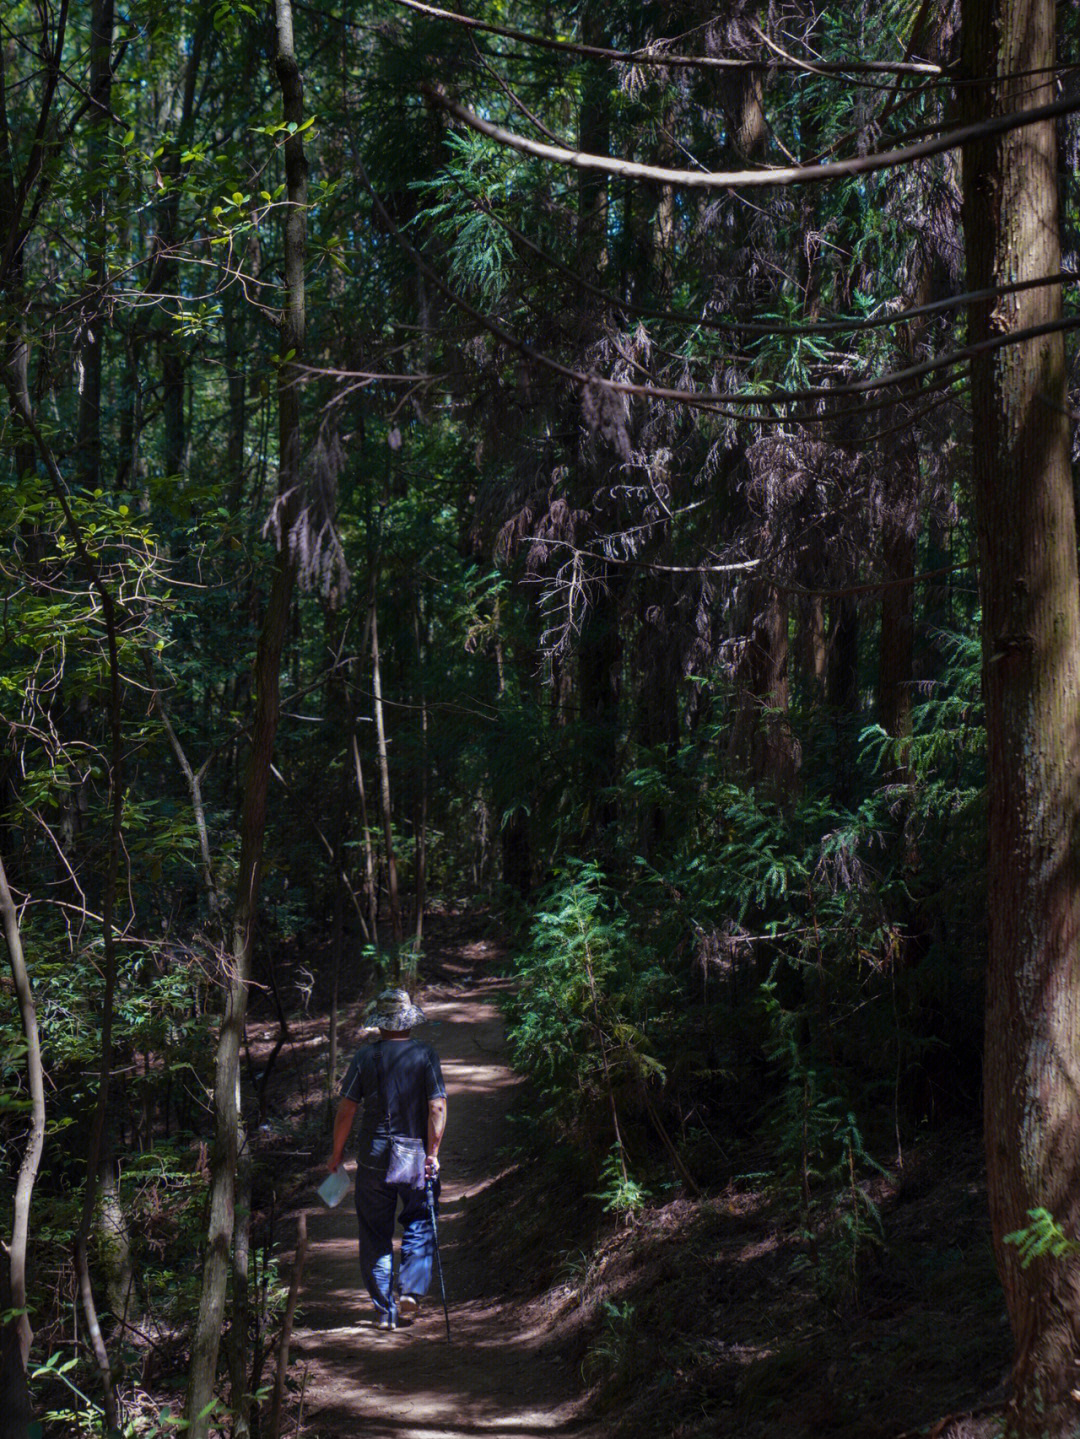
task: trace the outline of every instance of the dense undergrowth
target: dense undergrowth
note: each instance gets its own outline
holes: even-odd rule
[[[734,1154],[751,1146],[799,1222],[823,1298],[841,1301],[880,1239],[880,1220],[869,1192],[882,1164],[928,1123],[972,1117],[977,1103],[982,953],[982,742],[975,647],[942,636],[950,662],[916,708],[913,738],[899,748],[872,726],[861,733],[850,804],[838,805],[828,763],[829,735],[809,727],[799,735],[805,761],[800,788],[781,800],[727,780],[719,745],[697,742],[631,769],[627,782],[639,805],[658,805],[672,840],[656,844],[647,860],[616,840],[607,860],[561,860],[513,964],[518,983],[508,1009],[513,1060],[530,1080],[536,1103],[527,1123],[574,1152],[610,1211],[629,1216],[675,1189],[696,1193],[731,1178]]]

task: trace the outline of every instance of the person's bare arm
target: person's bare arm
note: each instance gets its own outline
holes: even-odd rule
[[[333,1147],[331,1156],[327,1164],[327,1169],[331,1172],[335,1172],[341,1164],[345,1146],[350,1133],[358,1106],[357,1102],[343,1098],[339,1103],[335,1116],[333,1130]]]
[[[445,1097],[435,1097],[428,1102],[428,1126],[425,1169],[427,1178],[434,1178],[439,1172],[438,1152],[445,1131],[447,1114],[447,1103]]]

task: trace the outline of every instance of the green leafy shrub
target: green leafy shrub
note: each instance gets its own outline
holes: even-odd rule
[[[519,981],[508,1004],[508,1037],[515,1066],[529,1077],[548,1131],[560,1138],[583,1142],[608,1180],[613,1153],[619,1180],[604,1185],[609,1206],[626,1213],[641,1205],[642,1194],[627,1176],[625,1125],[640,1121],[642,1090],[665,1076],[651,1036],[671,1028],[675,984],[644,946],[631,940],[626,915],[595,864],[569,863],[535,913],[528,947],[516,957],[514,968]]]

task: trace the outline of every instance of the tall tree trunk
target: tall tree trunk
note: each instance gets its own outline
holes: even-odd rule
[[[618,820],[618,806],[614,793],[619,771],[619,729],[621,702],[622,646],[617,603],[611,573],[604,573],[581,636],[578,667],[582,725],[583,760],[583,786],[589,808],[590,826],[596,836],[601,835]],[[527,810],[520,802],[514,816],[524,831],[521,842],[528,854]]]
[[[115,485],[117,491],[137,489],[139,477],[138,453],[141,434],[141,399],[139,385],[139,354],[141,347],[133,331],[129,330],[124,339],[125,369],[119,397],[120,410]],[[148,510],[148,496],[140,496]]]
[[[179,239],[180,185],[185,166],[181,156],[190,144],[194,122],[197,77],[212,19],[211,7],[205,5],[195,26],[186,63],[179,116],[170,115],[177,123],[176,135],[162,160],[161,169],[169,183],[158,209],[150,290],[171,298],[179,292],[179,267],[176,251]],[[164,465],[167,474],[179,475],[185,467],[186,431],[184,409],[186,355],[184,341],[174,333],[174,320],[165,305],[160,312],[160,356],[164,419]]]
[[[739,690],[731,743],[732,755],[755,782],[764,781],[781,793],[789,793],[798,772],[800,755],[786,715],[789,706],[788,641],[789,606],[784,596],[772,585],[753,582],[750,588],[750,606],[763,605],[752,617],[749,631],[738,667]]]
[[[416,596],[414,623],[416,643],[416,657],[419,679],[418,691],[421,731],[419,787],[414,824],[416,850],[414,947],[418,963],[422,943],[426,901],[427,877],[428,768],[428,718],[424,672],[426,646],[424,640],[419,591]]]
[[[232,1265],[232,1308],[228,1339],[228,1358],[230,1378],[230,1403],[233,1439],[250,1439],[252,1398],[247,1381],[247,1369],[250,1309],[249,1269],[250,1253],[252,1181],[252,1166],[250,1145],[241,1125],[238,1129],[235,1232]]]
[[[279,349],[287,357],[278,369],[279,513],[279,546],[255,661],[255,707],[250,756],[245,781],[231,961],[215,1065],[215,1134],[210,1193],[207,1250],[199,1310],[193,1342],[186,1411],[189,1439],[207,1439],[229,1272],[235,1215],[235,1190],[239,1141],[239,1062],[251,966],[270,773],[279,712],[281,662],[296,574],[288,540],[298,510],[301,473],[300,383],[305,330],[305,282],[307,165],[299,129],[284,142],[287,204],[284,226],[285,290]],[[291,0],[275,0],[277,43],[275,67],[283,98],[283,119],[299,127],[303,119],[303,84],[296,58]]]
[[[94,1234],[97,1265],[104,1277],[107,1304],[114,1321],[138,1325],[140,1312],[131,1247],[131,1232],[122,1205],[118,1182],[118,1169],[111,1142],[105,1146],[99,1169],[99,1201],[94,1218]]]
[[[827,674],[827,702],[836,712],[850,714],[856,710],[858,703],[859,614],[858,601],[852,595],[841,595],[833,602],[830,629]]]
[[[581,170],[578,174],[578,216],[577,239],[580,260],[591,279],[601,272],[607,264],[608,180],[600,171]],[[607,154],[610,142],[610,82],[605,66],[588,65],[583,83],[578,129],[579,148],[586,153]],[[584,44],[605,45],[607,38],[605,6],[599,0],[586,0],[581,9],[581,32]]]
[[[912,728],[912,700],[914,649],[914,584],[921,492],[920,456],[916,435],[907,431],[899,436],[894,456],[882,455],[879,460],[885,475],[886,504],[881,527],[881,565],[885,586],[881,593],[878,657],[877,709],[878,723],[896,742],[896,765],[886,777],[901,784],[909,778],[909,744]]]
[[[331,964],[331,993],[328,1025],[327,1096],[327,1122],[332,1123],[335,1106],[340,1040],[339,1007],[341,964],[344,950],[344,878],[340,868],[335,872],[333,899]],[[344,835],[339,835],[338,853],[341,854],[340,841]]]
[[[911,733],[914,666],[915,573],[923,494],[921,458],[916,425],[912,421],[879,457],[886,477],[886,503],[881,539],[883,577],[887,581],[899,581],[882,590],[879,645],[878,718],[883,729],[898,742],[899,778],[908,778],[908,743]],[[937,7],[924,0],[906,44],[905,60],[916,53],[946,67],[954,62],[949,6]],[[928,320],[925,316],[908,321],[897,334],[897,369],[925,358]],[[917,252],[906,304],[912,308],[922,307],[933,300],[932,257],[921,246]],[[914,410],[922,386],[917,379],[902,391],[906,403]],[[950,179],[959,172],[954,156],[947,159]],[[885,108],[890,111],[899,98],[899,90]],[[898,408],[894,424],[903,420]]]
[[[1080,1357],[1080,1257],[1041,1258],[1025,1269],[1004,1236],[1026,1225],[1029,1209],[1043,1206],[1073,1236],[1080,1235],[1080,762],[1076,724],[1080,694],[1080,612],[1063,338],[1058,332],[978,356],[972,361],[973,476],[981,571],[989,795],[989,933],[984,1094],[989,1196],[994,1247],[1015,1339],[1013,1386],[1005,1432],[1014,1439],[1059,1439],[1077,1434],[1076,1372]],[[1045,121],[969,147],[964,152],[964,219],[969,289],[1053,274],[1060,269],[1055,126]],[[1054,92],[1055,16],[1054,0],[963,0],[963,102],[972,117],[1050,102]],[[1047,286],[970,307],[972,342],[1060,318],[1060,288]]]
[[[8,120],[5,46],[0,45],[0,253],[8,259],[0,280],[0,297],[9,313],[19,318],[9,323],[9,332],[3,340],[3,360],[8,388],[13,391],[13,408],[30,412],[29,373],[29,348],[25,332],[24,255],[25,235],[20,234],[17,194],[18,188]],[[19,480],[34,467],[35,447],[23,429],[16,429],[13,448],[16,476]]]
[[[226,373],[228,400],[228,422],[226,451],[227,507],[232,515],[239,512],[244,490],[246,433],[245,314],[236,286],[232,286],[226,294],[224,302],[224,331],[226,354]]]
[[[376,612],[374,601],[371,608],[371,644],[373,685],[380,786],[380,796],[386,854],[388,899],[391,920],[392,938],[391,966],[394,980],[400,979],[400,953],[403,937],[398,888],[396,858],[393,840],[390,778],[382,696],[381,669]]]
[[[343,773],[335,775],[332,783],[331,822],[332,855],[334,863],[332,901],[331,982],[327,1097],[328,1117],[332,1119],[339,1050],[339,1027],[338,1018],[340,979],[345,937],[345,899],[346,895],[345,844],[348,828],[348,815],[346,775],[350,757],[347,751],[341,754]],[[353,727],[346,684],[346,673],[341,659],[343,640],[340,609],[330,602],[323,604],[324,641],[326,646],[327,674],[324,702],[326,722],[334,735],[348,735]],[[364,916],[358,909],[359,924],[364,925]]]
[[[112,81],[112,48],[114,28],[114,0],[93,0],[90,45],[90,96],[93,106],[89,131],[87,160],[92,190],[89,199],[89,226],[87,238],[87,272],[94,299],[90,309],[89,322],[81,350],[82,380],[79,411],[78,466],[82,483],[92,489],[101,483],[101,414],[105,284],[106,274],[108,186],[104,170],[108,153]]]
[[[857,599],[850,595],[840,595],[831,602],[826,677],[826,701],[833,730],[834,746],[834,791],[841,804],[850,805],[855,801],[854,780],[855,721],[859,700],[859,608]]]
[[[877,707],[879,724],[891,737],[901,742],[901,770],[906,769],[906,742],[911,733],[912,715],[912,673],[914,649],[914,577],[916,549],[916,533],[898,524],[881,537],[884,580],[902,582],[890,584],[882,591],[880,628]]]
[[[360,817],[363,836],[364,862],[364,887],[369,909],[369,920],[372,944],[378,947],[378,935],[377,924],[378,916],[374,856],[367,807],[366,794],[357,735],[353,733],[352,745],[360,808]]]
[[[826,688],[827,666],[827,633],[825,600],[821,594],[811,594],[804,602],[801,613],[802,660],[813,703],[823,703]]]
[[[663,751],[669,759],[674,757],[679,741],[679,683],[681,676],[681,653],[670,617],[678,600],[666,579],[652,574],[638,582],[638,625],[635,654],[629,672],[636,677],[636,734],[647,751]],[[649,860],[668,829],[670,808],[662,801],[649,799],[638,807],[638,843],[643,857]]]
[[[731,741],[731,754],[754,782],[765,782],[780,793],[790,793],[802,759],[786,716],[789,703],[789,604],[786,596],[765,578],[754,578],[748,584],[749,626],[736,673],[736,712]],[[763,86],[759,73],[733,72],[720,78],[720,101],[728,122],[728,142],[742,164],[759,164],[764,160],[769,138],[763,103]],[[739,212],[734,227],[740,267],[751,244],[748,215]],[[765,522],[758,543],[767,567],[769,562],[770,530]],[[754,298],[761,287],[760,280],[754,284]],[[756,5],[748,7],[750,18],[756,13]]]
[[[27,1054],[27,1076],[31,1103],[30,1126],[15,1188],[12,1229],[0,1290],[0,1439],[27,1439],[31,1412],[25,1372],[33,1335],[27,1311],[26,1269],[31,1197],[44,1146],[45,1130],[45,1109],[42,1061],[34,1001],[25,961],[17,912],[8,884],[6,872],[0,858],[0,910]]]

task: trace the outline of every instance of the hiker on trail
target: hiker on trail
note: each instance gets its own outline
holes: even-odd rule
[[[362,1276],[376,1308],[379,1329],[394,1329],[398,1321],[414,1319],[431,1282],[435,1235],[424,1187],[432,1180],[436,1206],[440,1187],[438,1152],[446,1125],[446,1092],[437,1055],[431,1047],[411,1038],[410,1030],[426,1020],[404,989],[387,989],[379,995],[365,1023],[380,1030],[379,1041],[361,1046],[353,1057],[341,1089],[333,1130],[333,1148],[327,1167],[333,1173],[339,1168],[358,1106],[363,1103],[355,1192]],[[400,1198],[403,1231],[399,1272],[394,1283],[393,1244],[396,1210]]]

